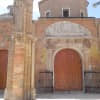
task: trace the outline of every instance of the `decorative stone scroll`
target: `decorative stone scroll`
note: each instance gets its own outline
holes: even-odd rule
[[[74,23],[66,21],[60,21],[62,22],[58,22],[51,25],[47,28],[45,32],[47,37],[91,37],[91,32],[86,28],[79,24]]]

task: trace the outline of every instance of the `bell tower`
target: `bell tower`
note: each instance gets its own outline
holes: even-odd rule
[[[5,94],[5,100],[34,100],[35,98],[34,78],[34,57],[35,39],[33,35],[32,28],[32,14],[33,4],[33,0],[15,0],[14,3],[14,14],[13,21],[14,25],[13,36],[11,37],[9,51],[8,71],[7,76],[7,84]]]
[[[54,0],[43,0],[39,2],[40,17],[66,17],[64,18],[71,17],[88,17],[87,8],[88,4],[89,4],[87,0],[55,0],[55,4],[53,1]],[[56,6],[59,5],[58,7]]]

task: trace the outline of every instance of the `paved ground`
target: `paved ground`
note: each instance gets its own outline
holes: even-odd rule
[[[0,98],[4,98],[3,97],[4,91],[0,90]],[[0,99],[0,100],[1,100],[2,99]]]
[[[44,94],[38,94],[37,96],[37,100],[54,100],[58,99],[59,100],[70,100],[68,99],[73,100],[100,100],[100,94],[90,94],[76,93],[70,93],[72,94],[68,93],[48,93],[50,94],[46,93]],[[3,97],[3,91],[0,91],[0,100],[4,100]]]
[[[98,100],[96,99],[100,100],[100,94],[70,94],[66,93],[68,94],[65,93],[61,94],[58,93],[54,94],[42,94],[37,96],[38,99],[43,99],[43,100],[48,98],[49,99],[58,99],[63,100],[61,99],[67,100],[68,99],[79,100],[83,99],[81,100],[88,100],[86,99],[94,100]]]

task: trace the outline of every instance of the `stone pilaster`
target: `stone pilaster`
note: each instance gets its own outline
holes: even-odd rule
[[[26,34],[24,37],[22,33],[16,33],[16,35],[13,41],[16,41],[14,42],[13,43],[13,47],[11,48],[13,51],[13,55],[11,51],[9,53],[9,58],[11,57],[11,59],[9,59],[8,73],[7,89],[6,90],[5,96],[5,100],[33,100],[35,99],[35,95],[34,78],[34,59],[35,41],[33,40],[29,37]],[[14,51],[13,49],[14,47]]]
[[[10,65],[8,67],[8,74],[12,73],[11,74],[11,75],[6,77],[8,78],[8,80],[7,84],[7,88],[8,90],[6,92],[5,100],[24,100],[23,97],[24,92],[23,88],[24,78],[24,66],[25,58],[24,56],[25,52],[25,48],[24,39],[21,35],[21,34],[16,33],[16,35],[14,39],[15,43],[14,41],[14,48],[13,46],[14,51],[12,56],[12,54],[8,57],[10,58],[11,55],[12,59],[9,59],[9,62]],[[12,78],[10,84],[8,83],[10,80],[10,78]],[[13,64],[11,66],[10,62],[11,63]],[[11,88],[10,90],[9,92],[9,88]],[[10,50],[9,52],[11,52]],[[9,93],[10,91],[10,95]]]
[[[35,60],[34,62],[35,58],[34,59],[35,54],[34,56],[35,50],[34,52],[35,48],[35,43],[34,39],[32,40],[27,34],[25,41],[25,60],[24,75],[24,100],[34,100],[35,98],[35,93],[34,78],[34,66]]]
[[[9,45],[9,50],[8,51],[10,52],[8,53],[8,58],[10,58],[8,59],[8,69],[7,69],[7,85],[6,85],[6,89],[5,89],[5,97],[4,98],[5,98],[5,100],[8,100],[8,98],[11,98],[12,97],[12,84],[13,82],[12,82],[12,79],[13,79],[13,73],[12,72],[13,72],[13,57],[14,57],[14,47],[15,47],[15,39],[14,39],[14,36],[13,36],[10,38],[10,45]],[[9,100],[10,100],[10,99]]]
[[[34,52],[33,48],[35,49],[36,48],[31,46],[35,45],[34,38],[32,38],[32,8],[33,0],[15,0],[15,7],[14,22],[15,26],[14,35],[14,39],[11,44],[11,49],[9,51],[9,59],[8,74],[7,79],[8,77],[7,83],[7,87],[5,95],[5,100],[34,100],[35,98],[34,78],[34,63],[31,62],[34,62],[34,57],[32,56]],[[12,51],[13,49],[13,53]]]

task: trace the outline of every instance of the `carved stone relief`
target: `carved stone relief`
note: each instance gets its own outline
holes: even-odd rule
[[[91,43],[90,40],[86,39],[83,40],[83,44],[86,48],[90,48],[91,47]]]
[[[63,22],[58,22],[51,25],[47,28],[45,32],[47,37],[75,37],[73,38],[78,37],[83,37],[90,38],[91,36],[91,32],[86,28],[79,24],[76,24],[71,22],[65,21],[61,21]]]

